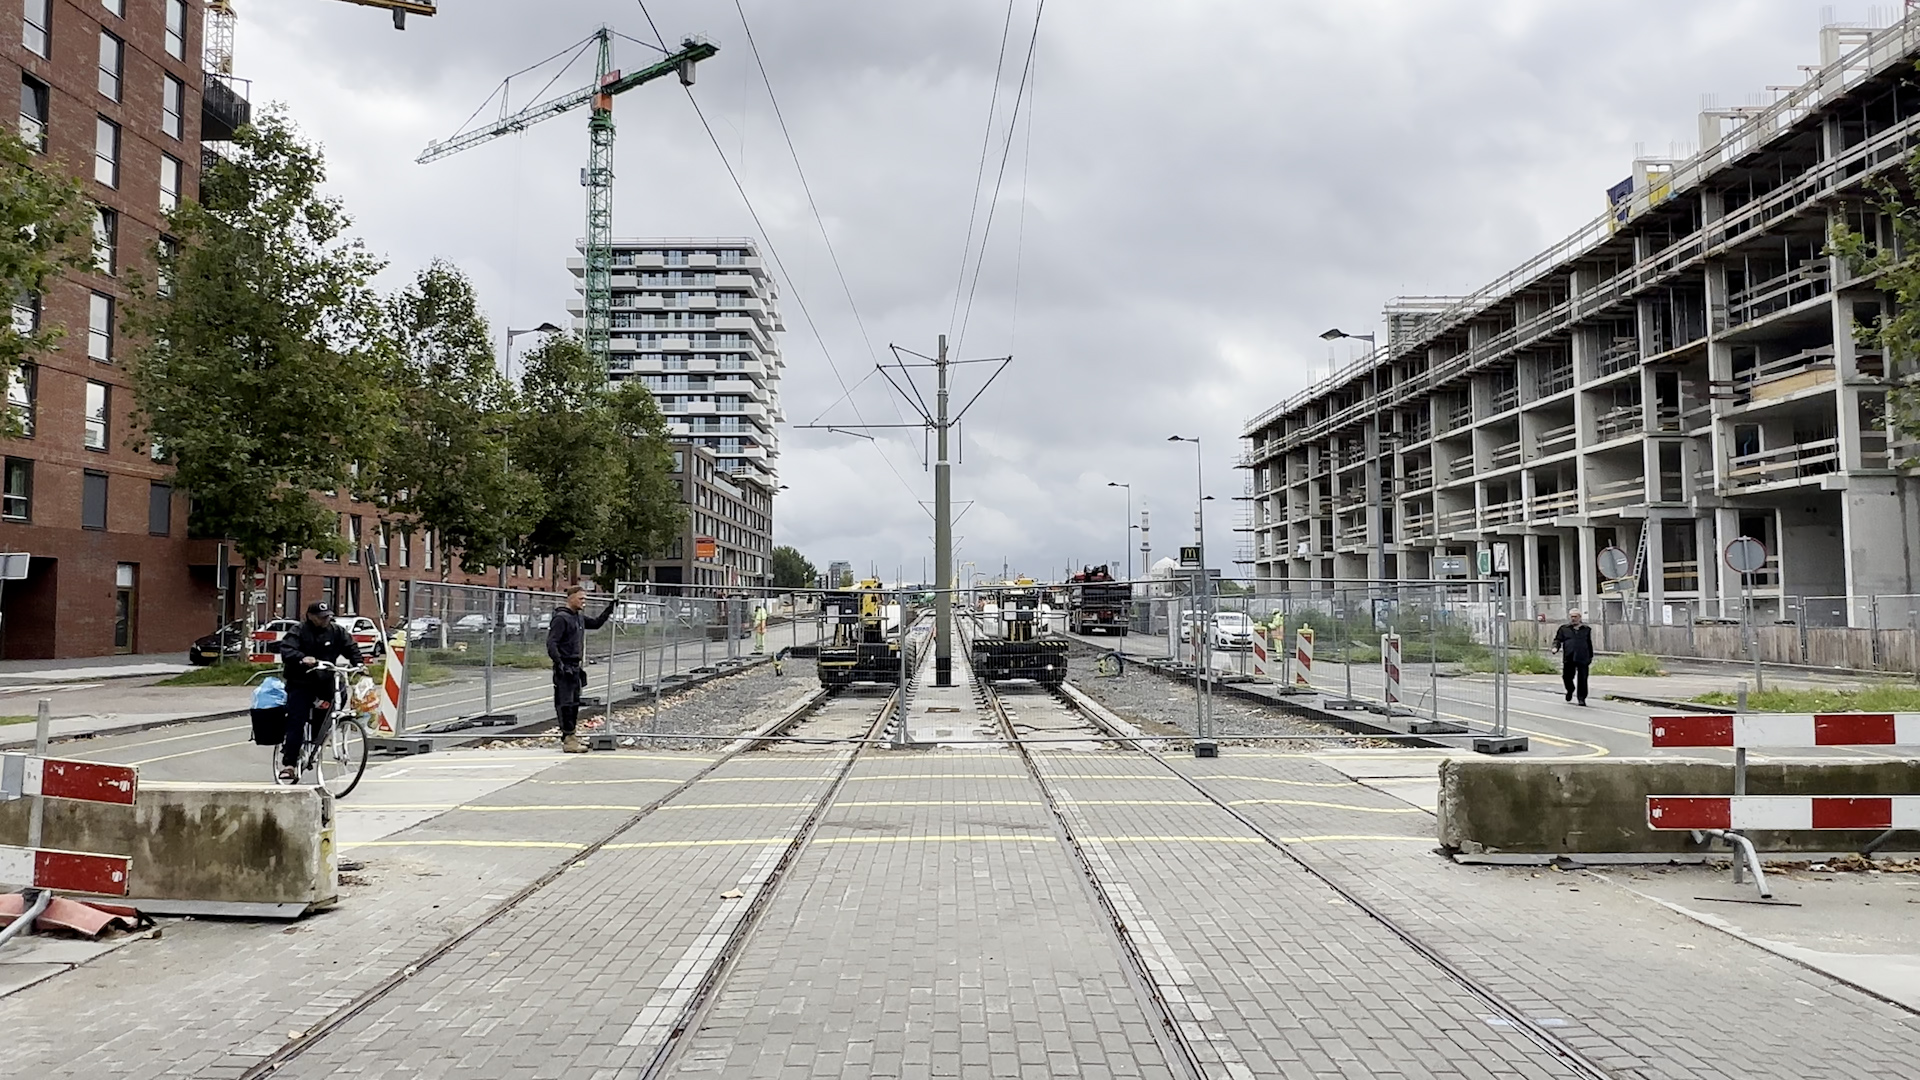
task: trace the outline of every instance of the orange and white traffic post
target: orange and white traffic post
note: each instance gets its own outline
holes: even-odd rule
[[[1311,627],[1301,626],[1297,632],[1294,659],[1293,686],[1308,687],[1312,668],[1314,651],[1314,633]]]
[[[378,706],[373,725],[373,734],[377,737],[391,737],[399,735],[402,726],[400,708],[405,686],[405,660],[407,649],[407,634],[403,630],[396,633],[387,648],[384,670],[379,692]]]

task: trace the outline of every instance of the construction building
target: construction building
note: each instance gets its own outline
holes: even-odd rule
[[[1570,605],[1660,622],[1738,616],[1742,582],[1721,555],[1741,535],[1761,541],[1767,558],[1752,582],[1762,615],[1815,619],[1811,596],[1844,599],[1818,608],[1843,624],[1867,625],[1872,597],[1920,592],[1920,491],[1909,468],[1913,442],[1887,425],[1888,393],[1916,359],[1887,356],[1859,333],[1891,308],[1883,282],[1828,254],[1830,230],[1847,225],[1878,246],[1893,243],[1890,224],[1873,210],[1871,182],[1899,172],[1920,143],[1920,95],[1912,76],[1920,51],[1920,17],[1883,29],[1830,26],[1820,31],[1821,62],[1799,86],[1774,90],[1771,102],[1700,115],[1700,152],[1680,160],[1642,160],[1606,196],[1607,212],[1469,297],[1405,298],[1389,303],[1379,345],[1365,357],[1247,422],[1242,466],[1251,471],[1244,560],[1269,592],[1337,582],[1503,574],[1522,617],[1558,619]]]

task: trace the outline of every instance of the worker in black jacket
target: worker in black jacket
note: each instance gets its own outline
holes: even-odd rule
[[[1591,627],[1583,623],[1579,610],[1570,610],[1568,616],[1568,622],[1557,629],[1552,644],[1553,651],[1561,654],[1563,681],[1567,701],[1573,701],[1577,697],[1579,706],[1587,705],[1589,671],[1594,655]]]
[[[326,603],[317,601],[308,606],[302,623],[280,640],[279,650],[285,674],[288,719],[279,778],[286,783],[297,782],[300,754],[307,736],[316,701],[331,701],[334,685],[334,674],[316,669],[320,661],[337,662],[343,657],[354,667],[365,662],[351,635],[333,621],[333,612]]]
[[[584,753],[587,748],[575,735],[581,695],[586,681],[584,662],[585,632],[601,628],[612,615],[618,599],[609,602],[607,608],[595,618],[582,615],[586,602],[585,590],[577,584],[567,588],[564,604],[555,611],[549,626],[547,650],[553,669],[554,705],[560,728],[563,752]]]

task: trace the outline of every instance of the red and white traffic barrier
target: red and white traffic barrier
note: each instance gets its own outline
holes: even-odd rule
[[[1756,830],[1799,831],[1920,829],[1920,796],[1649,796],[1648,801],[1648,825],[1654,830]]]
[[[1309,627],[1302,626],[1297,632],[1294,656],[1295,668],[1293,675],[1293,684],[1302,687],[1308,686],[1312,668],[1314,648],[1314,631]]]
[[[1840,746],[1920,745],[1920,714],[1904,713],[1750,714],[1654,716],[1650,718],[1652,746],[1671,748],[1806,748]]]
[[[373,734],[381,736],[392,736],[398,734],[399,706],[404,690],[405,676],[406,636],[403,631],[387,648]]]
[[[130,857],[6,846],[0,846],[0,881],[17,884],[24,887],[117,896],[128,895],[130,887]]]
[[[1386,634],[1381,636],[1381,652],[1385,685],[1384,701],[1388,704],[1400,703],[1402,697],[1402,640],[1399,634]]]
[[[1269,636],[1269,629],[1264,622],[1255,622],[1252,647],[1253,673],[1254,678],[1263,678],[1267,676],[1267,664]]]
[[[256,630],[251,634],[249,649],[249,662],[257,664],[273,662],[278,659],[277,651],[274,647],[282,636],[272,631]]]
[[[42,797],[133,806],[137,787],[137,767],[40,757],[21,753],[0,754],[0,798]]]

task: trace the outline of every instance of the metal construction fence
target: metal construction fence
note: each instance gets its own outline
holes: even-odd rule
[[[1688,599],[1657,602],[1605,596],[1583,613],[1595,628],[1596,647],[1605,652],[1639,652],[1667,658],[1751,662],[1755,647],[1765,663],[1920,675],[1920,594],[1873,594],[1850,596],[1754,594],[1750,609],[1744,597],[1737,595],[1707,603]],[[1516,604],[1514,639],[1519,646],[1544,643],[1577,602],[1556,601],[1550,604]]]

